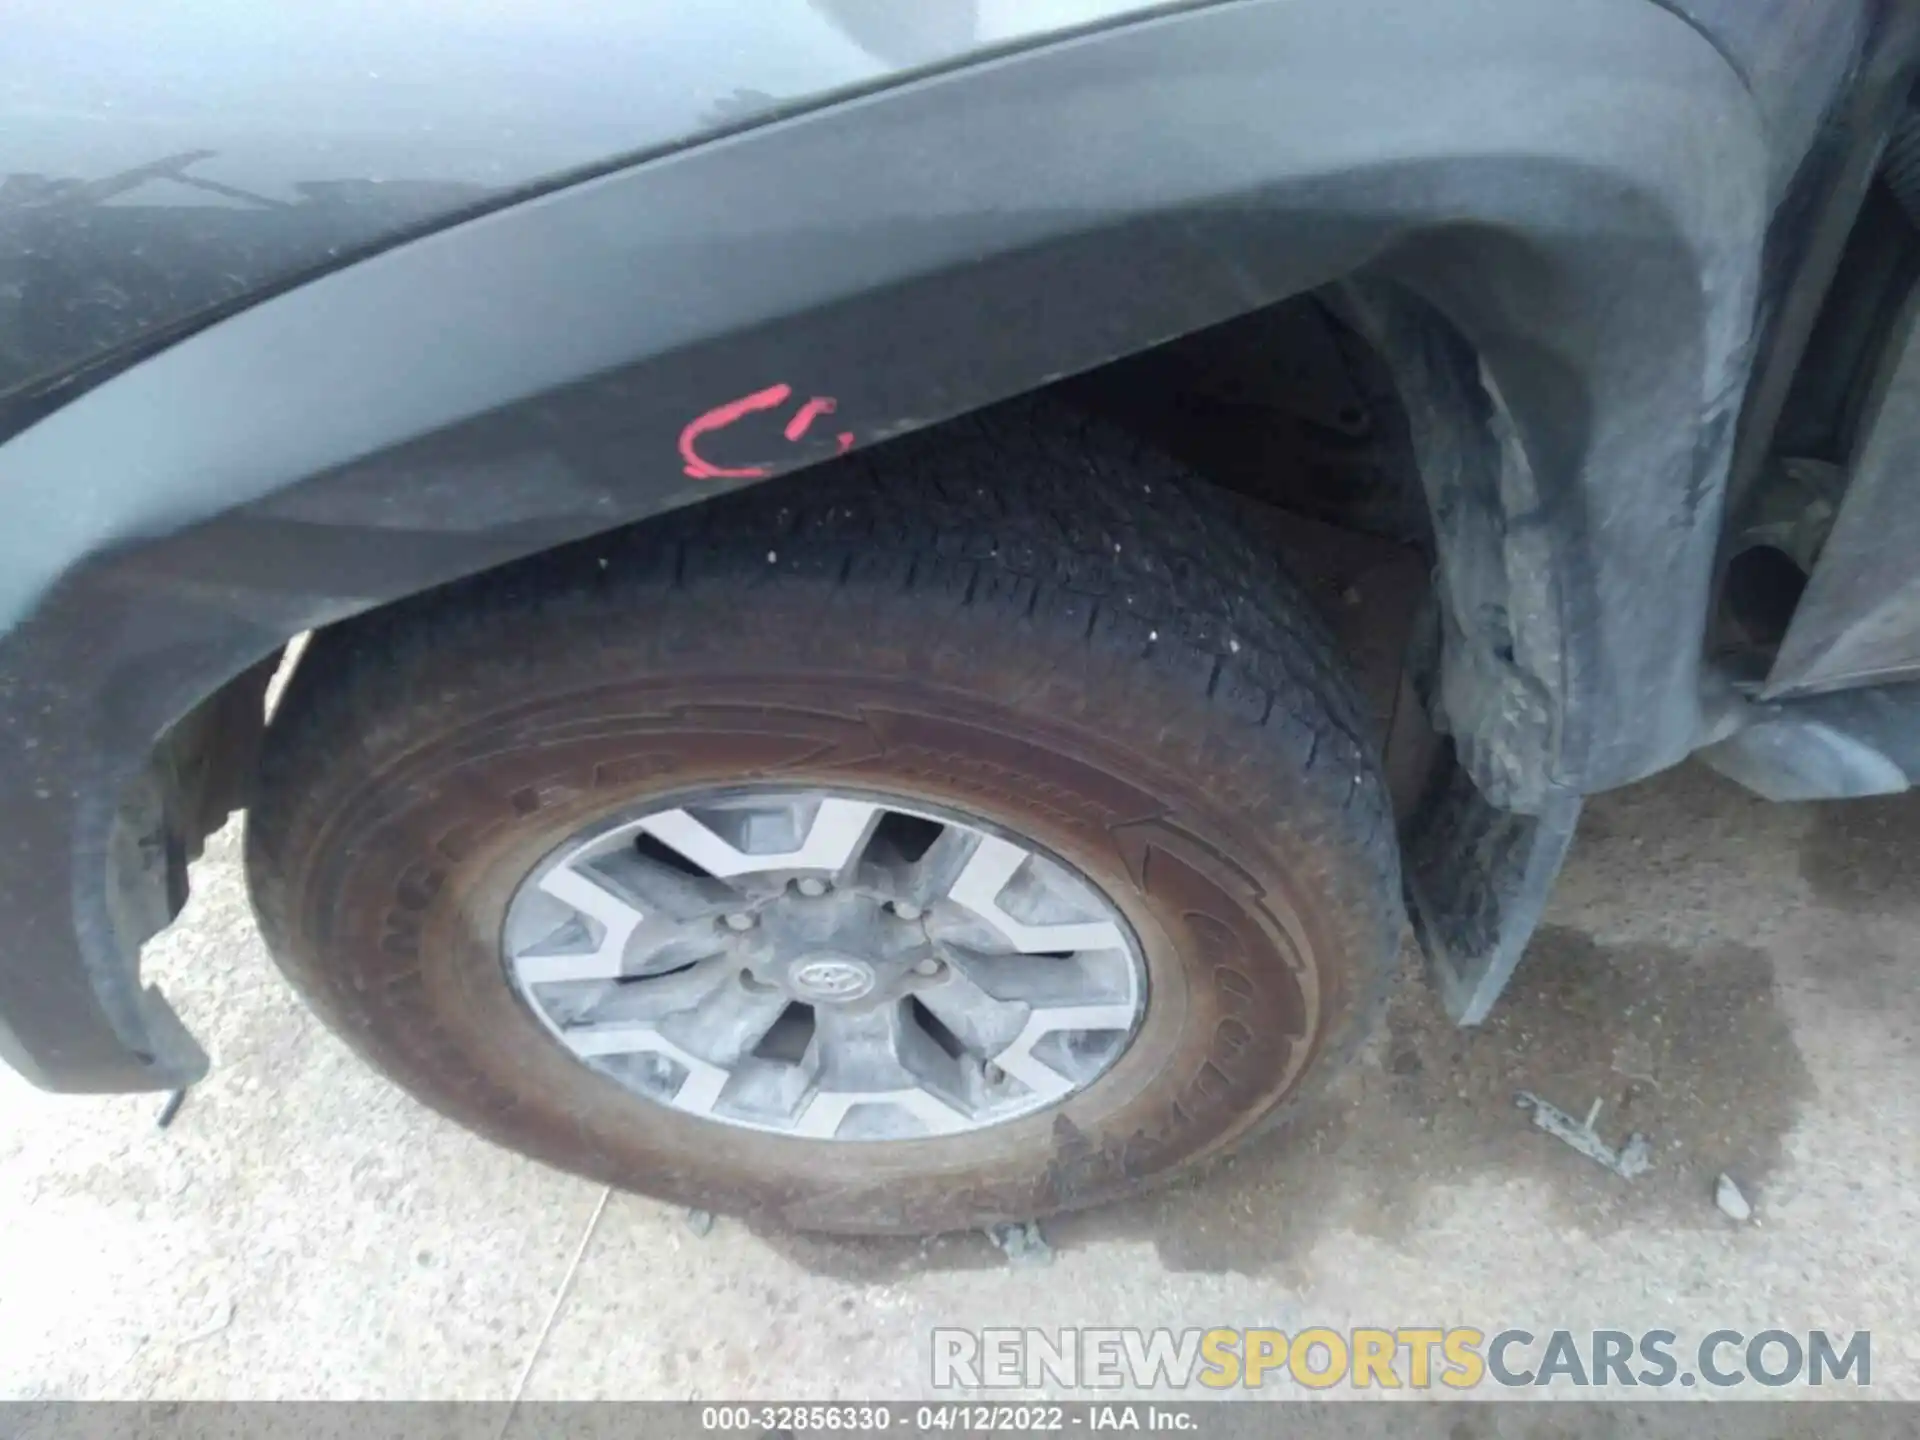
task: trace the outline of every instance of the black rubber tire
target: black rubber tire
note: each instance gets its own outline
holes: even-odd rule
[[[375,1064],[435,1108],[507,1145],[584,1175],[689,1205],[847,1233],[924,1233],[1042,1215],[1130,1194],[1218,1153],[1292,1101],[1355,1043],[1388,977],[1402,927],[1396,846],[1384,787],[1332,645],[1304,601],[1211,490],[1116,430],[1026,401],[420,597],[316,635],[276,713],[248,831],[249,880],[272,953],[322,1016]],[[719,1126],[641,1099],[577,1062],[544,1032],[507,983],[497,941],[507,899],[536,858],[593,817],[692,786],[759,776],[887,790],[980,814],[1072,860],[1121,906],[1146,951],[1151,1003],[1136,1041],[1098,1082],[1051,1110],[958,1138],[832,1145]]]

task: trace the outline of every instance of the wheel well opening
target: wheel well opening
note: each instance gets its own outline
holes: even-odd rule
[[[1335,289],[1301,294],[1046,387],[1074,407],[1111,420],[1247,504],[1250,521],[1271,536],[1273,552],[1320,607],[1350,658],[1393,770],[1400,731],[1416,718],[1404,662],[1429,592],[1433,532],[1406,413],[1387,364],[1360,329],[1346,321]],[[217,744],[219,766],[204,781],[205,793],[177,802],[183,853],[197,855],[201,841],[247,798],[262,718],[267,723],[305,649],[306,635],[289,644],[260,706],[261,676],[250,673],[207,701],[229,722],[245,716],[245,744]],[[208,759],[208,730],[199,725],[180,729],[193,764]],[[1419,782],[1393,776],[1396,804]],[[170,736],[154,752],[164,759],[182,747]],[[926,837],[902,833],[901,847],[909,852]],[[533,555],[498,568],[542,563]],[[359,615],[337,623],[354,627],[368,618]],[[804,484],[799,474],[770,484]]]
[[[1068,398],[1149,439],[1213,483],[1247,499],[1357,533],[1430,552],[1432,529],[1404,406],[1386,363],[1359,329],[1344,322],[1336,292],[1308,292],[1127,357],[1061,385]]]

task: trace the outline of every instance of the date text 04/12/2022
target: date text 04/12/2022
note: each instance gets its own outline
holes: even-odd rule
[[[906,1406],[842,1404],[720,1405],[702,1407],[701,1430],[710,1432],[797,1433],[801,1432],[870,1434],[896,1431],[906,1434],[1050,1433],[1067,1431],[1193,1433],[1200,1425],[1189,1407],[1149,1402],[1083,1404],[1070,1407],[1051,1403],[1020,1404],[955,1402]]]

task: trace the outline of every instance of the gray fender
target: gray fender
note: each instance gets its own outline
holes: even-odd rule
[[[227,317],[98,385],[1,445],[0,807],[10,830],[0,858],[0,1044],[44,1083],[93,1088],[173,1084],[200,1062],[157,998],[136,988],[128,847],[113,840],[158,734],[290,636],[448,579],[912,429],[1360,271],[1385,301],[1370,311],[1407,384],[1443,539],[1447,710],[1476,780],[1514,809],[1632,779],[1678,759],[1696,733],[1700,638],[1732,417],[1746,365],[1770,161],[1754,102],[1715,49],[1680,18],[1640,0],[1252,0],[1170,13],[922,77],[562,188],[384,251]]]

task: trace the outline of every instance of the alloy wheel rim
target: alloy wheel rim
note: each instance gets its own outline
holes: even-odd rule
[[[1131,1043],[1147,1008],[1146,972],[1136,937],[1113,902],[1066,861],[996,825],[943,807],[863,791],[738,785],[689,795],[600,821],[555,847],[515,889],[502,931],[502,958],[515,991],[571,1056],[644,1099],[714,1123],[820,1141],[855,1142],[952,1137],[1011,1122],[1071,1099],[1105,1074]]]

